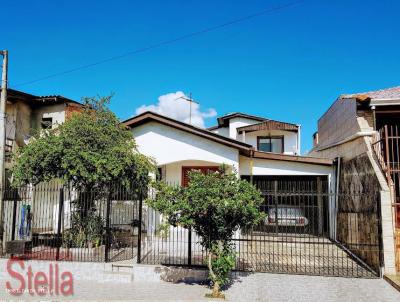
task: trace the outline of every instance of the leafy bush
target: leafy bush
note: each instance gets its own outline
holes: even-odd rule
[[[189,172],[189,183],[187,187],[173,187],[159,181],[154,185],[157,193],[155,198],[147,200],[148,205],[165,215],[169,223],[174,226],[191,227],[201,238],[200,244],[209,252],[208,263],[210,278],[213,283],[213,297],[221,297],[220,287],[228,282],[229,274],[235,263],[235,253],[231,242],[236,230],[249,228],[259,223],[264,217],[258,208],[262,202],[261,193],[252,185],[244,180],[240,180],[235,173],[226,174],[222,168],[219,172],[211,173],[205,175],[197,171]]]
[[[63,244],[65,247],[76,248],[97,247],[101,245],[105,233],[104,230],[104,220],[94,212],[90,211],[84,216],[77,212],[73,212],[71,220],[71,228],[63,233]]]

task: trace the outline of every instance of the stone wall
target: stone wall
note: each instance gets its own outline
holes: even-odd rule
[[[340,176],[338,204],[337,233],[337,239],[347,247],[351,251],[376,271],[379,271],[381,264],[380,241],[381,232],[380,229],[380,193],[379,195],[380,184],[367,154],[366,153],[346,161],[342,161]]]

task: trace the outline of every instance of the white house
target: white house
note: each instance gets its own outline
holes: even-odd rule
[[[276,121],[241,113],[234,113],[218,118],[218,125],[207,129],[200,128],[151,112],[145,112],[123,122],[127,126],[131,128],[140,152],[155,159],[158,165],[161,177],[168,182],[185,185],[186,179],[186,172],[192,169],[215,170],[223,163],[235,171],[243,178],[252,177],[260,179],[275,177],[285,178],[318,177],[323,177],[330,183],[333,168],[332,160],[312,157],[300,156],[300,125]]]

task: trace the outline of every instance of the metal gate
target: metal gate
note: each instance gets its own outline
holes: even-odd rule
[[[107,188],[99,188],[88,191],[81,191],[67,188],[54,183],[41,185],[7,189],[3,194],[4,198],[3,218],[4,226],[2,247],[4,256],[16,256],[30,259],[67,261],[108,262],[134,259],[137,255],[139,214],[139,206],[141,202],[141,196],[118,185],[113,186],[111,190]]]
[[[328,183],[325,178],[316,178],[309,179],[252,179],[262,192],[265,201],[260,210],[266,214],[266,219],[248,231],[238,231],[233,238],[236,248],[236,270],[245,271],[299,274],[331,276],[372,278],[380,275],[381,257],[379,204],[379,195],[372,192],[367,194],[340,194],[328,193]],[[161,231],[158,227],[160,220],[159,214],[151,209],[146,209],[144,220],[147,229],[143,235],[141,256],[138,261],[149,264],[196,266],[204,266],[207,254],[201,247],[196,233],[180,227],[170,227]]]
[[[144,204],[141,195],[118,187],[112,191],[108,190],[81,192],[49,184],[15,189],[5,192],[3,213],[4,225],[3,239],[10,249],[2,254],[7,256],[11,254],[31,259],[102,262],[128,260],[142,263],[187,266],[204,266],[207,255],[199,243],[199,238],[195,232],[179,227],[163,228],[161,222],[161,215]],[[236,270],[247,271],[351,277],[379,277],[382,264],[380,223],[379,194],[372,192],[365,194],[339,194],[329,193],[326,178],[308,179],[252,179],[264,195],[264,203],[260,208],[267,216],[262,222],[248,231],[237,231],[233,239],[236,247]],[[86,227],[90,227],[90,234],[84,231]]]

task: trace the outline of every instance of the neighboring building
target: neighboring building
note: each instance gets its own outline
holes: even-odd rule
[[[332,160],[299,156],[299,125],[275,121],[240,113],[226,115],[218,119],[218,126],[207,129],[200,128],[151,112],[146,112],[122,122],[131,128],[140,152],[155,159],[158,164],[162,178],[168,182],[180,184],[185,184],[187,171],[194,169],[217,169],[221,164],[225,164],[244,178],[257,177],[257,179],[270,179],[274,177],[295,179],[320,177],[330,181],[332,173]]]
[[[318,121],[318,132],[313,135],[314,146],[309,155],[331,159],[340,158],[341,164],[341,171],[339,181],[340,190],[362,193],[369,191],[379,191],[381,211],[385,267],[388,272],[393,272],[395,260],[394,253],[397,244],[398,255],[397,260],[397,270],[400,271],[400,160],[399,152],[400,147],[400,87],[392,88],[369,92],[343,95],[339,97]],[[397,243],[393,239],[395,231],[393,225],[397,226]]]
[[[11,159],[11,154],[21,147],[27,144],[33,133],[41,129],[47,129],[55,127],[59,124],[62,124],[72,113],[81,109],[82,105],[78,102],[72,100],[59,95],[37,96],[12,89],[8,89],[7,103],[6,108],[6,169],[9,169],[12,164]]]

